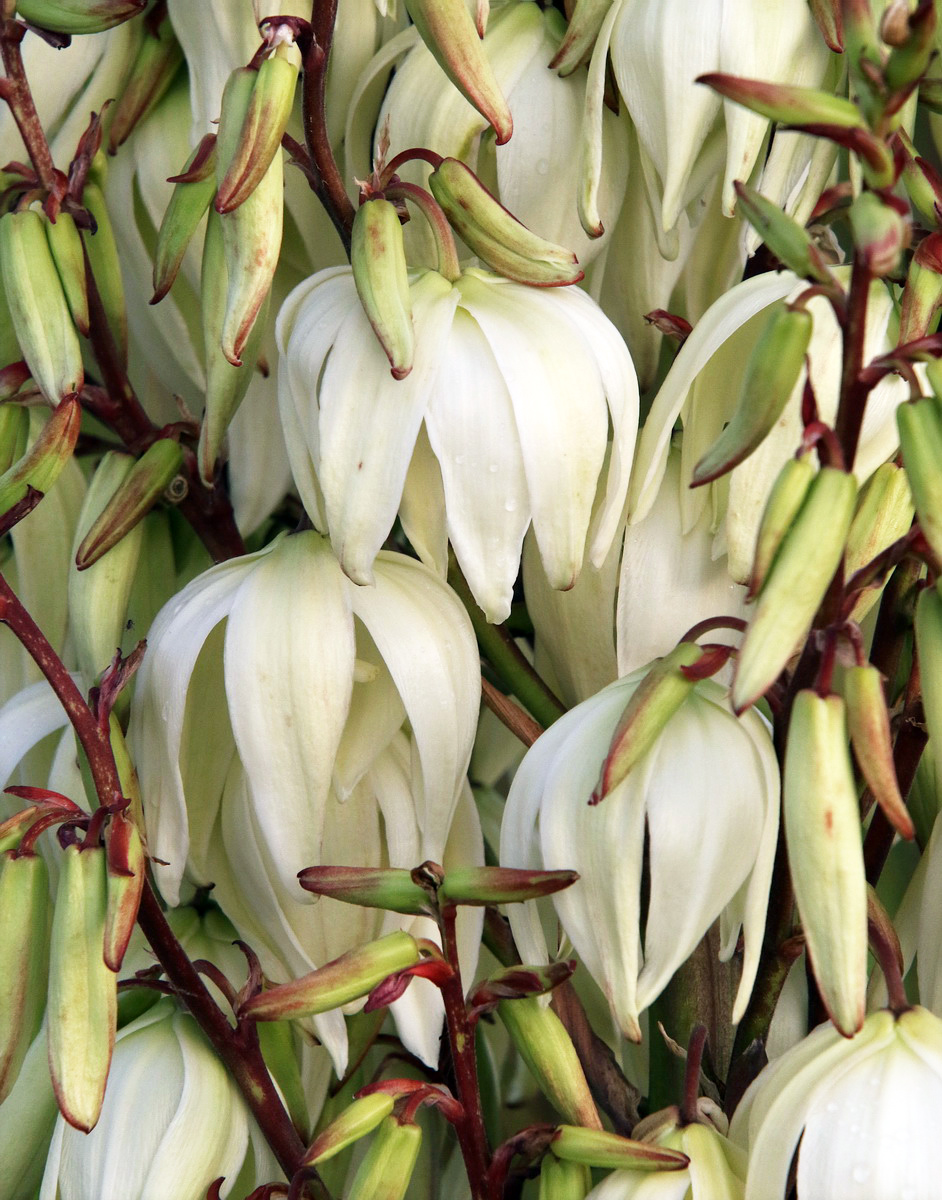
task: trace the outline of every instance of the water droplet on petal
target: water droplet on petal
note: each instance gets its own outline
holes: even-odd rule
[[[496,473],[499,468],[497,463],[492,463],[488,465],[488,472],[492,474]]]
[[[456,455],[454,461],[456,465],[462,465],[465,461],[465,455],[461,454],[460,455]]]
[[[517,502],[509,498],[505,503],[504,507],[506,511],[510,513],[515,511],[517,507]]]

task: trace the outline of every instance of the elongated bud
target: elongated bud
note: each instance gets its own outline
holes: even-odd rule
[[[158,303],[170,290],[181,265],[188,245],[215,195],[216,151],[216,134],[207,134],[187,161],[185,169],[175,181],[174,190],[160,226],[154,258],[153,284],[154,294],[150,303]]]
[[[940,308],[942,304],[942,234],[932,232],[919,243],[911,260],[902,297],[899,338],[900,345],[933,333],[938,325]]]
[[[873,665],[850,667],[844,674],[842,689],[846,705],[848,726],[854,753],[866,782],[890,823],[903,838],[910,840],[915,836],[914,827],[901,795],[895,769],[889,718],[881,673]]]
[[[47,222],[45,229],[51,252],[75,326],[84,337],[89,335],[89,315],[86,274],[81,235],[70,213],[60,211],[55,223]]]
[[[390,1115],[380,1125],[347,1193],[348,1200],[403,1200],[407,1192],[421,1144],[422,1134],[419,1126],[412,1123],[402,1123]]]
[[[824,126],[849,129],[864,129],[865,122],[858,108],[851,101],[824,91],[739,77],[720,73],[711,73],[699,76],[697,82],[707,85],[723,96],[773,121],[790,126]]]
[[[160,498],[175,476],[179,473],[183,460],[183,449],[174,439],[165,438],[156,440],[130,469],[81,542],[75,558],[77,569],[84,570],[96,562],[142,520]]]
[[[429,186],[451,225],[474,253],[497,272],[512,280],[535,286],[559,286],[577,283],[585,276],[573,252],[546,240],[533,233],[513,216],[488,190],[464,163],[454,158],[445,158],[429,177]]]
[[[867,897],[858,802],[848,748],[844,701],[838,696],[822,697],[812,690],[803,690],[795,697],[789,729],[784,775],[783,809],[791,875],[811,963],[821,995],[832,1021],[845,1036],[852,1036],[863,1024],[866,986],[867,948]]]
[[[314,1165],[328,1160],[356,1141],[370,1133],[387,1117],[391,1114],[395,1103],[393,1096],[379,1091],[355,1100],[316,1137],[301,1160],[301,1166]]]
[[[137,917],[145,876],[145,856],[141,836],[133,820],[120,811],[111,817],[105,835],[107,863],[107,904],[104,937],[104,962],[115,973],[120,969]]]
[[[803,278],[826,284],[832,281],[832,277],[820,252],[806,229],[782,210],[779,206],[745,183],[738,181],[734,185],[737,197],[737,211],[749,222],[772,253],[787,268]]]
[[[8,851],[0,857],[0,980],[0,1104],[6,1098],[16,1080],[23,1060],[42,1023],[46,993],[48,962],[49,889],[48,872],[43,859],[35,854],[18,855]]]
[[[474,987],[469,996],[469,1001],[476,1010],[481,1011],[494,1007],[499,1001],[533,997],[549,992],[570,978],[575,968],[575,960],[538,965],[516,964],[498,971]]]
[[[810,624],[840,562],[853,514],[856,496],[856,481],[852,475],[827,465],[819,470],[808,488],[806,497],[783,539],[760,592],[753,617],[740,648],[732,689],[732,704],[739,713],[759,698],[784,668]]]
[[[928,396],[899,406],[896,414],[903,460],[921,530],[935,554],[942,557],[942,472],[938,469],[942,458],[942,400],[935,396]]]
[[[62,400],[49,419],[31,448],[0,477],[0,514],[5,513],[26,496],[29,487],[44,495],[50,490],[73,453],[81,422],[81,408],[77,396],[71,395]]]
[[[914,507],[906,471],[892,462],[882,464],[866,483],[860,495],[849,533],[845,555],[845,572],[848,579],[908,532],[912,522]],[[851,611],[849,619],[859,623],[866,615],[881,595],[883,580],[878,578],[875,586],[869,587],[860,594]]]
[[[216,212],[230,213],[244,202],[260,183],[278,150],[292,109],[301,56],[296,46],[280,43],[271,56],[263,61],[258,70],[234,154],[225,170],[215,200]]]
[[[602,765],[599,783],[591,799],[591,803],[598,803],[625,778],[652,746],[670,719],[688,697],[696,683],[681,670],[697,663],[703,655],[703,649],[694,643],[680,643],[672,652],[654,662],[648,673],[633,693],[613,735],[609,750]]]
[[[449,870],[438,893],[441,901],[465,905],[479,905],[516,903],[551,895],[572,885],[579,877],[577,872],[564,870],[546,871],[496,867],[470,867]]]
[[[467,100],[493,126],[498,146],[506,143],[512,135],[513,123],[509,108],[494,74],[473,21],[463,0],[406,0],[406,8],[424,42],[449,79]]]
[[[759,527],[749,590],[749,599],[753,599],[763,586],[769,571],[785,537],[807,496],[811,484],[817,472],[808,454],[800,458],[788,460],[782,468],[770,493]]]
[[[125,82],[109,114],[108,152],[113,155],[140,122],[157,106],[172,82],[183,59],[182,49],[176,38],[169,14],[165,11],[155,31],[145,23],[142,40]]]
[[[885,41],[893,46],[884,69],[886,84],[891,91],[905,91],[918,81],[925,74],[936,47],[935,39],[937,16],[934,4],[919,4],[912,12],[906,12],[899,37],[892,34],[885,24],[889,9],[884,14],[883,36]]]
[[[901,178],[906,194],[921,224],[928,229],[938,229],[940,223],[935,203],[942,201],[942,181],[935,169],[926,159],[922,158],[908,134],[901,127],[896,134],[896,139],[904,154]],[[920,103],[925,103],[922,86],[920,92]]]
[[[916,606],[915,621],[915,635],[919,661],[923,704],[930,740],[934,748],[942,745],[942,598],[937,587],[927,586],[920,592]]]
[[[809,0],[809,8],[829,49],[840,54],[844,50],[843,21],[843,7],[842,0]]]
[[[497,1007],[497,1012],[518,1052],[526,1063],[544,1095],[566,1120],[592,1129],[602,1129],[601,1122],[577,1053],[568,1032],[555,1012],[535,998],[522,998],[502,1001]]]
[[[356,212],[353,225],[351,251],[351,265],[358,296],[378,340],[390,362],[392,376],[397,379],[405,378],[412,370],[414,351],[414,334],[408,276],[401,225],[395,206],[385,198],[365,201]]]
[[[776,424],[801,375],[813,328],[813,318],[807,310],[781,305],[773,308],[748,363],[736,411],[716,442],[697,464],[692,475],[692,486],[698,486],[715,480],[745,460],[762,442]]]
[[[610,0],[577,0],[570,19],[566,33],[554,57],[549,64],[550,68],[556,70],[560,76],[565,77],[571,74],[591,52],[605,17],[611,7]]]
[[[112,1056],[116,1025],[116,976],[104,963],[103,950],[107,900],[107,877],[104,847],[85,848],[72,843],[63,852],[51,934],[48,1006],[48,1028],[50,1069],[59,1108],[67,1122],[87,1133],[97,1124]]]
[[[579,1163],[563,1161],[550,1154],[542,1159],[540,1174],[538,1200],[584,1200],[591,1187],[591,1175],[589,1167]]]
[[[110,217],[103,193],[96,183],[89,181],[86,185],[83,194],[83,203],[95,219],[97,228],[94,234],[86,233],[84,239],[90,265],[106,316],[124,365],[127,361],[128,340],[127,319],[120,259]]]
[[[45,232],[45,218],[35,210],[8,213],[0,217],[0,276],[17,340],[35,382],[49,402],[56,405],[63,397],[80,391],[84,381],[80,344],[62,285]]]
[[[57,33],[76,35],[100,33],[126,21],[141,13],[146,6],[146,0],[16,0],[16,10],[19,16],[30,23]]]
[[[29,430],[29,414],[27,408],[18,404],[0,403],[0,472],[5,472],[26,452]]]
[[[633,1140],[599,1129],[590,1129],[569,1125],[559,1126],[551,1144],[551,1150],[559,1158],[565,1161],[579,1163],[590,1167],[650,1171],[684,1169],[690,1162],[685,1154]]]
[[[316,895],[325,895],[346,903],[414,915],[427,915],[429,911],[429,897],[423,889],[413,882],[410,871],[402,868],[364,868],[340,866],[316,866],[300,871],[298,877],[302,888]]]
[[[220,342],[223,353],[232,365],[241,367],[249,338],[269,293],[281,246],[283,223],[283,157],[277,148],[265,172],[239,207],[220,217],[228,282],[225,313],[222,324]],[[254,89],[257,72],[241,67],[231,74],[223,95],[217,146],[217,181],[237,152],[242,128]]]
[[[249,999],[242,1007],[241,1014],[252,1020],[284,1020],[313,1015],[341,1006],[366,995],[387,976],[411,966],[420,960],[421,952],[414,938],[400,930],[345,954],[303,977],[270,989]]]
[[[851,205],[850,216],[855,248],[873,274],[880,276],[892,274],[898,266],[902,252],[909,244],[910,234],[910,225],[894,206],[871,191],[860,193]]]

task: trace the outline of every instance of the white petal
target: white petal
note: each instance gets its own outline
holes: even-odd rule
[[[606,14],[598,33],[590,62],[583,111],[583,128],[580,159],[580,180],[577,198],[580,220],[584,230],[596,236],[600,235],[604,228],[598,199],[601,181],[605,126],[604,93],[609,50],[614,24],[622,8],[622,3],[614,3]]]
[[[427,436],[440,465],[449,537],[472,592],[490,622],[501,622],[509,615],[513,589],[518,572],[523,538],[531,519],[527,486],[513,406],[503,377],[480,327],[461,307],[455,312],[449,348],[444,356],[426,417]]]
[[[254,798],[259,823],[287,888],[293,887],[297,871],[319,859],[324,805],[350,701],[355,650],[346,583],[326,543],[317,533],[303,533],[280,539],[247,576],[235,598],[226,632],[225,655],[226,694],[234,735]]]
[[[418,433],[411,461],[404,482],[399,514],[403,529],[418,557],[443,579],[447,576],[448,556],[448,538],[446,522],[445,500],[441,469],[430,445],[426,427],[424,423]]]

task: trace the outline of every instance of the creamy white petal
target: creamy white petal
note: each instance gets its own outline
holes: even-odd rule
[[[360,681],[355,678],[347,717],[335,758],[333,773],[333,787],[339,799],[344,800],[399,730],[406,714],[394,681],[371,637],[359,621],[356,625],[356,660],[359,668],[366,668],[370,677]]]
[[[278,864],[285,887],[291,887],[299,870],[319,859],[324,806],[350,700],[355,649],[346,584],[325,541],[313,532],[281,538],[256,564],[234,598],[226,632],[225,653],[226,694],[233,731],[254,798],[259,824]]]
[[[440,466],[429,442],[426,425],[422,423],[404,482],[399,515],[406,536],[419,558],[443,579],[447,576],[448,556],[448,540],[444,490]]]
[[[481,328],[461,307],[455,313],[448,350],[444,353],[435,389],[431,396],[425,421],[429,441],[440,465],[449,537],[473,595],[490,622],[501,622],[508,617],[525,532],[531,520],[527,484],[513,407],[504,378]]]

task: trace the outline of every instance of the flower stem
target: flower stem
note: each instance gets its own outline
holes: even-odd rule
[[[2,96],[6,100],[42,187],[60,200],[67,182],[63,175],[56,171],[48,142],[35,106],[24,68],[20,44],[26,32],[25,26],[7,16],[8,5],[4,5],[2,24],[0,28],[0,53],[6,73]]]
[[[384,188],[384,194],[389,200],[402,199],[411,201],[422,213],[430,228],[436,248],[438,272],[450,282],[455,282],[461,273],[455,241],[449,224],[441,207],[431,194],[416,185],[401,180]]]
[[[835,432],[842,448],[845,466],[849,472],[853,467],[870,386],[861,376],[864,365],[864,344],[867,312],[872,275],[863,255],[856,255],[853,265],[843,332],[843,362],[839,405],[835,428]]]

